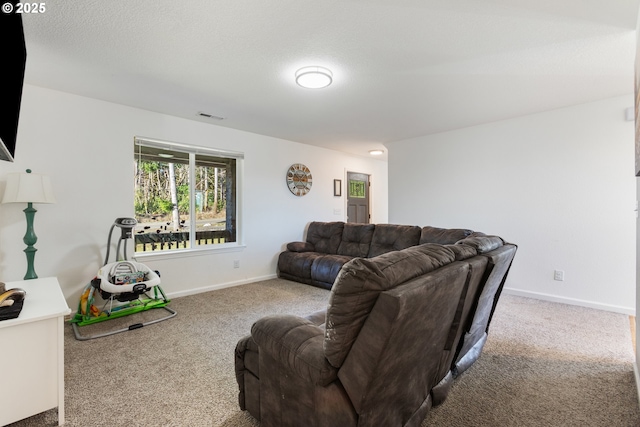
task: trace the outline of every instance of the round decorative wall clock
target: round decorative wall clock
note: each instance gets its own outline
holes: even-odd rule
[[[312,175],[308,167],[303,164],[297,163],[292,165],[291,165],[287,172],[286,176],[287,186],[292,193],[297,196],[304,196],[311,190],[312,182]]]

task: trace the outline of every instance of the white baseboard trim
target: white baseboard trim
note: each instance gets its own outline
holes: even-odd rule
[[[202,287],[181,291],[167,293],[167,297],[172,298],[177,298],[185,296],[197,294],[231,287],[243,285],[272,279],[277,278],[277,274],[272,274],[264,276],[255,277],[247,279]]]
[[[635,316],[636,311],[634,307],[628,307],[618,306],[571,298],[561,297],[554,295],[516,289],[505,287],[503,291],[504,293],[512,295],[526,297],[548,301],[591,308]]]

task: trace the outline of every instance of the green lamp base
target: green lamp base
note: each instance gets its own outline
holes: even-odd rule
[[[34,279],[38,277],[34,268],[34,262],[35,254],[37,250],[34,246],[37,241],[37,237],[34,231],[33,225],[35,214],[37,210],[33,208],[32,203],[28,203],[28,207],[23,210],[25,213],[27,224],[27,229],[23,241],[28,247],[24,250],[27,260],[27,271],[24,277],[24,280]]]

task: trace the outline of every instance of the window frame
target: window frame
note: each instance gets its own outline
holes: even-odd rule
[[[189,202],[190,230],[195,230],[196,215],[190,214],[196,210],[195,184],[196,180],[196,158],[198,154],[210,156],[236,159],[236,171],[235,178],[236,182],[235,201],[236,234],[234,242],[230,242],[201,245],[194,245],[196,232],[189,232],[190,248],[159,250],[144,252],[136,252],[134,243],[133,258],[150,260],[173,259],[179,257],[187,257],[204,255],[212,253],[236,252],[244,249],[242,206],[244,153],[233,151],[181,143],[166,141],[140,136],[134,136],[134,162],[138,160],[139,147],[144,146],[163,149],[169,151],[175,151],[189,154]]]

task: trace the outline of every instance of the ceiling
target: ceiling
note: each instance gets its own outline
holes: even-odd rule
[[[23,15],[28,56],[25,79],[27,83],[171,115],[361,155],[388,142],[465,127],[632,93],[637,18],[640,0],[500,0],[193,0],[177,1],[155,0],[47,1],[45,13]],[[333,70],[333,84],[326,89],[303,89],[293,81],[296,69],[317,64]],[[225,118],[221,120],[198,117],[198,111]]]

